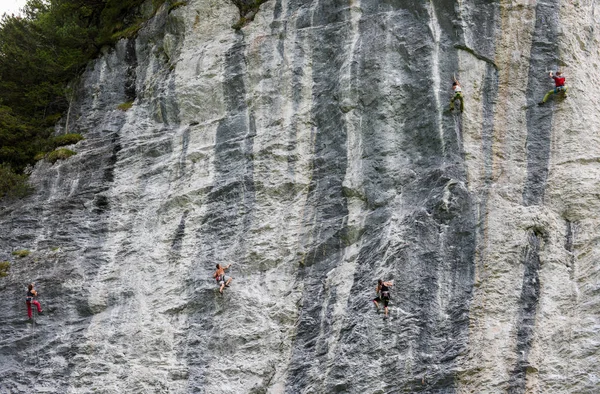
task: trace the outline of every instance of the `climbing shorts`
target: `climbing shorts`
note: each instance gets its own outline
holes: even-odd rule
[[[224,275],[223,274],[220,278],[221,280],[219,281],[219,285],[221,285],[225,283],[231,279],[231,277]]]
[[[388,297],[381,297],[379,296],[375,298],[374,297],[373,301],[378,302],[383,302],[384,307],[388,307],[389,302],[390,298]]]
[[[562,85],[564,86],[561,86],[555,87],[554,92],[556,94],[562,91],[566,91],[566,86]]]

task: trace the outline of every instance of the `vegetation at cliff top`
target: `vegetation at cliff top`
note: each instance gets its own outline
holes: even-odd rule
[[[12,172],[14,181],[22,181],[21,175],[27,166],[35,162],[34,158],[40,152],[48,152],[64,144],[52,135],[53,127],[67,109],[72,95],[67,87],[67,83],[78,76],[88,62],[99,54],[102,47],[113,44],[122,37],[135,35],[144,21],[137,10],[144,0],[28,0],[21,16],[3,15],[0,21],[0,162],[2,170]],[[153,0],[155,9],[166,0]],[[0,189],[0,197],[9,192]]]

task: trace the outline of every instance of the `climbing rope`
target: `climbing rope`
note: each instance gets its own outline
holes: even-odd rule
[[[32,325],[31,346],[31,350],[32,348],[31,357],[35,360],[33,365],[37,367],[37,350],[34,348],[35,344],[35,325],[37,314],[37,309],[36,307],[34,311],[33,308],[36,305],[31,305],[31,303],[30,302],[30,306],[32,309]]]

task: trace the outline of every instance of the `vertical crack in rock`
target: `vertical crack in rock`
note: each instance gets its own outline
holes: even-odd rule
[[[180,222],[175,232],[171,246],[171,252],[172,254],[171,259],[175,264],[180,258],[180,254],[184,237],[185,235],[186,219],[189,213],[189,210],[185,210],[181,218]]]
[[[342,189],[342,184],[347,168],[347,131],[339,105],[340,89],[339,73],[347,55],[338,49],[345,47],[348,34],[348,24],[335,24],[348,18],[347,2],[342,0],[317,3],[312,15],[313,26],[312,33],[308,38],[312,40],[313,50],[312,64],[313,96],[312,116],[315,126],[314,155],[305,222],[309,232],[307,250],[300,273],[300,278],[304,283],[304,293],[296,333],[287,385],[287,392],[302,392],[312,387],[321,385],[325,377],[320,375],[320,364],[325,362],[328,349],[327,335],[331,322],[331,308],[335,301],[335,293],[328,293],[324,286],[327,273],[339,264],[345,227],[345,221],[348,211]]]
[[[118,153],[121,151],[122,147],[119,141],[120,139],[119,134],[115,133],[111,139],[112,151],[110,156],[107,161],[106,165],[104,169],[104,181],[110,183],[114,182],[114,174],[115,166],[117,162],[118,158]]]
[[[137,95],[136,92],[136,79],[137,77],[136,72],[138,64],[137,60],[136,49],[136,41],[132,39],[127,41],[126,51],[124,60],[127,65],[125,85],[124,86],[124,90],[126,101],[130,102],[134,101]]]
[[[484,269],[484,262],[486,258],[488,223],[488,202],[493,181],[493,156],[494,118],[498,96],[498,88],[499,78],[497,66],[487,61],[486,70],[482,92],[482,104],[481,147],[483,159],[483,186],[479,194],[477,234],[477,264],[481,273]],[[470,38],[469,43],[478,53],[482,53],[487,59],[493,59],[496,51],[496,38],[498,29],[499,3],[491,3],[486,0],[477,0],[470,10],[468,17],[469,27],[467,32]]]
[[[297,34],[300,38],[296,41],[296,45],[289,51],[292,55],[291,64],[292,62],[292,90],[291,95],[292,113],[297,114],[302,100],[302,79],[304,76],[304,69],[307,65],[304,51],[302,45],[306,39],[304,33],[296,31],[292,28],[290,34]],[[271,33],[273,36],[278,35],[280,38],[277,43],[277,50],[281,60],[286,58],[285,38],[288,34],[288,23],[289,13],[285,14],[283,20],[279,20],[282,16],[283,10],[282,0],[277,0],[274,7],[273,18],[271,25]],[[287,150],[289,153],[287,156],[287,171],[290,179],[294,179],[296,172],[296,164],[298,160],[297,146],[298,142],[299,122],[295,118],[288,127]]]
[[[484,272],[484,263],[486,259],[487,242],[488,234],[488,202],[493,181],[493,146],[494,124],[494,116],[496,104],[498,87],[498,72],[493,66],[488,64],[486,67],[486,72],[483,89],[482,108],[482,115],[483,117],[481,135],[482,143],[481,141],[483,160],[483,186],[479,192],[477,236],[477,263],[479,272]]]
[[[527,372],[530,367],[528,359],[534,338],[535,321],[537,312],[540,293],[540,283],[539,279],[540,259],[539,255],[541,238],[541,234],[533,231],[529,234],[528,244],[525,250],[523,262],[524,267],[523,282],[519,304],[520,306],[517,321],[516,349],[517,361],[515,366],[511,373],[508,392],[511,394],[516,394],[525,393]]]
[[[548,71],[553,69],[555,72],[558,61],[558,34],[560,1],[556,0],[539,1],[536,6],[536,23],[532,41],[530,66],[528,79],[527,94],[529,108],[527,112],[527,176],[523,192],[523,203],[527,206],[543,204],[543,200],[549,168],[550,149],[552,125],[552,117],[555,106],[560,105],[561,98],[555,95],[542,106],[536,105],[554,85],[553,81],[548,77]]]
[[[499,3],[485,0],[473,0],[467,7],[458,9],[460,12],[454,26],[459,36],[457,40],[461,43],[454,46],[460,50],[468,50],[474,56],[487,63],[482,92],[482,103],[481,148],[483,159],[483,187],[479,192],[477,227],[477,263],[482,272],[485,259],[487,232],[488,202],[490,193],[490,189],[493,182],[493,154],[494,116],[496,109],[496,103],[498,95],[498,70],[493,60],[496,52],[496,37],[499,27],[498,19],[499,13]]]
[[[193,269],[191,277],[197,281],[193,284],[192,312],[185,357],[190,368],[188,389],[192,392],[203,392],[205,383],[211,373],[206,368],[212,357],[228,354],[227,344],[219,329],[213,322],[214,309],[223,307],[215,304],[215,295],[213,283],[201,290],[194,287],[199,282],[204,282],[208,270],[213,270],[216,263],[225,264],[244,255],[244,235],[251,227],[252,213],[255,202],[253,155],[253,147],[256,131],[254,119],[246,103],[246,89],[244,79],[246,72],[245,45],[243,34],[237,34],[237,40],[225,54],[225,61],[222,87],[227,114],[217,127],[214,151],[214,183],[205,203],[209,211],[203,219],[198,234],[198,241],[200,247],[198,263]]]
[[[182,147],[179,161],[178,166],[177,176],[180,177],[184,176],[186,173],[186,169],[187,157],[190,139],[190,127],[186,127],[182,134]]]
[[[566,222],[566,231],[565,248],[569,254],[569,260],[568,265],[570,269],[569,274],[570,272],[570,279],[573,280],[575,273],[575,259],[576,261],[574,250],[574,223],[568,220]]]

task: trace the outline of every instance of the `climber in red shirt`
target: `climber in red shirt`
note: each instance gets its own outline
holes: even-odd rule
[[[562,91],[564,96],[566,99],[568,89],[565,85],[565,77],[563,77],[561,72],[559,71],[556,72],[556,75],[553,75],[552,71],[550,71],[549,76],[554,79],[555,84],[555,88],[547,93],[539,104],[540,105],[544,104],[547,100],[552,94],[557,94]]]

